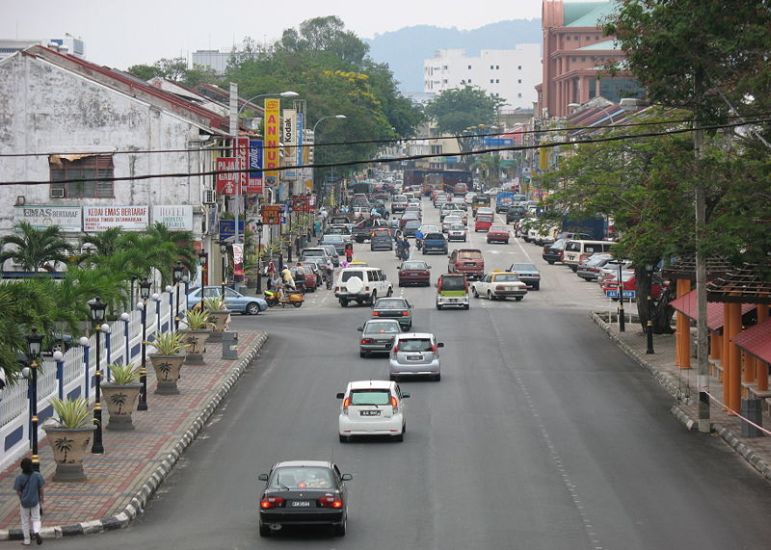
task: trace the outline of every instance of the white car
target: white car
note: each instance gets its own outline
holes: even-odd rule
[[[390,297],[393,293],[392,283],[387,280],[386,274],[378,268],[361,266],[360,265],[346,268],[341,270],[334,288],[335,296],[339,301],[342,307],[347,307],[350,301],[355,301],[359,304],[373,304],[378,297]]]
[[[519,280],[516,274],[509,272],[495,272],[486,275],[482,278],[471,285],[472,293],[475,298],[485,297],[491,300],[504,300],[509,297],[514,297],[517,301],[521,301],[527,293],[527,288],[525,283]]]
[[[459,216],[453,215],[449,215],[441,222],[442,228],[442,233],[448,233],[451,226],[456,225],[463,225],[463,219]]]
[[[365,380],[349,382],[344,393],[337,393],[337,398],[342,400],[339,416],[338,429],[340,442],[349,442],[353,436],[374,436],[379,435],[392,437],[396,441],[402,441],[406,426],[406,408],[403,400],[411,396],[406,393],[402,393],[397,382],[385,380]]]
[[[447,241],[458,241],[467,242],[467,231],[465,226],[461,223],[453,223],[449,225],[447,233]]]

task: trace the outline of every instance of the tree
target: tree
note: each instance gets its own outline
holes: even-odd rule
[[[59,226],[51,226],[41,230],[35,228],[27,222],[21,221],[16,226],[17,234],[7,235],[0,242],[0,267],[10,258],[25,271],[36,272],[41,268],[47,271],[56,271],[56,264],[60,262],[66,264],[71,247],[62,236]]]
[[[156,77],[162,78],[192,87],[202,82],[208,82],[212,83],[217,82],[218,78],[214,71],[206,67],[196,66],[191,69],[187,68],[187,60],[183,57],[177,58],[163,58],[157,61],[152,65],[140,64],[129,67],[128,72],[141,80],[148,81]]]
[[[425,107],[426,115],[434,119],[440,132],[453,135],[461,135],[465,133],[479,133],[471,128],[481,125],[490,125],[495,122],[497,109],[505,102],[496,96],[487,95],[487,92],[477,87],[467,86],[463,88],[446,90]],[[472,140],[463,140],[461,144],[462,151],[469,150],[472,144]]]

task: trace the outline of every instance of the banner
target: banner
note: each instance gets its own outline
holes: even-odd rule
[[[248,184],[244,189],[244,193],[251,194],[261,194],[263,190],[263,174],[262,170],[263,162],[263,140],[255,139],[249,140],[249,170]]]
[[[269,225],[280,225],[281,221],[281,217],[283,209],[283,205],[264,205],[261,211],[263,223]]]
[[[193,231],[193,209],[192,205],[169,205],[167,206],[153,206],[152,213],[152,219],[153,223],[161,223],[167,228],[172,231]]]
[[[303,135],[302,164],[307,167],[302,169],[302,178],[305,183],[305,187],[307,191],[311,191],[313,188],[313,168],[309,167],[313,164],[313,158],[315,138],[313,131],[308,129],[304,129]]]
[[[296,165],[297,135],[296,129],[297,117],[297,112],[293,109],[283,109],[282,136],[282,141],[285,148],[284,163],[284,167],[291,167]],[[283,178],[290,180],[295,180],[297,175],[296,170],[291,169],[283,170]]]
[[[147,229],[149,221],[149,206],[112,206],[108,207],[94,206],[83,206],[83,232],[97,232],[116,227],[128,231],[142,231]]]
[[[236,174],[236,178],[240,185],[240,193],[244,193],[244,189],[248,184],[248,175],[247,171],[249,162],[249,139],[246,137],[239,137],[235,139],[235,149],[234,154],[237,161],[237,169],[240,171]]]
[[[280,160],[279,148],[280,144],[279,133],[280,116],[279,118],[280,100],[273,98],[266,98],[264,102],[264,168],[264,172],[263,176],[265,185],[272,187],[278,184]]]
[[[82,210],[80,206],[48,206],[36,205],[34,206],[21,206],[15,207],[15,218],[17,222],[22,221],[28,222],[34,229],[45,229],[51,226],[58,226],[62,232],[80,232],[82,228]]]
[[[298,112],[296,122],[296,158],[295,165],[299,166],[303,165],[303,149],[304,138],[303,140],[304,132],[304,115],[302,112]]]
[[[232,246],[233,255],[234,271],[234,280],[238,282],[242,281],[244,276],[243,261],[243,244],[239,243],[233,243]]]
[[[216,192],[221,195],[227,195],[231,196],[236,194],[236,184],[237,176],[234,171],[237,170],[237,159],[234,157],[221,157],[216,159]]]

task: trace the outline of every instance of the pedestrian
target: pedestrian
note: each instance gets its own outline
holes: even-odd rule
[[[23,535],[23,545],[30,545],[33,536],[39,546],[43,541],[40,533],[41,527],[42,506],[44,499],[43,486],[45,482],[41,474],[33,470],[33,464],[30,458],[26,457],[21,460],[20,466],[23,472],[15,478],[14,488],[20,500],[21,528]]]

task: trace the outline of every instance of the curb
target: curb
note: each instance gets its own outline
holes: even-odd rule
[[[625,354],[639,365],[652,373],[657,382],[667,390],[678,401],[690,404],[690,398],[678,386],[676,379],[670,374],[650,364],[639,354],[610,330],[610,325],[601,319],[599,315],[593,312],[591,318]],[[771,481],[771,466],[753,449],[743,442],[728,428],[712,423],[712,430],[718,434],[724,442],[738,454],[766,480]],[[698,422],[689,416],[679,405],[675,403],[670,412],[690,431]]]
[[[171,471],[178,460],[193,441],[222,401],[230,392],[235,383],[260,351],[270,336],[264,332],[256,341],[252,349],[243,356],[238,364],[209,399],[201,413],[197,416],[192,425],[175,444],[173,450],[165,457],[122,511],[115,515],[95,520],[60,526],[46,527],[40,530],[43,538],[59,538],[79,535],[100,533],[106,531],[124,528],[139,515],[143,513],[147,502]],[[0,540],[23,540],[23,535],[20,528],[0,530]]]

